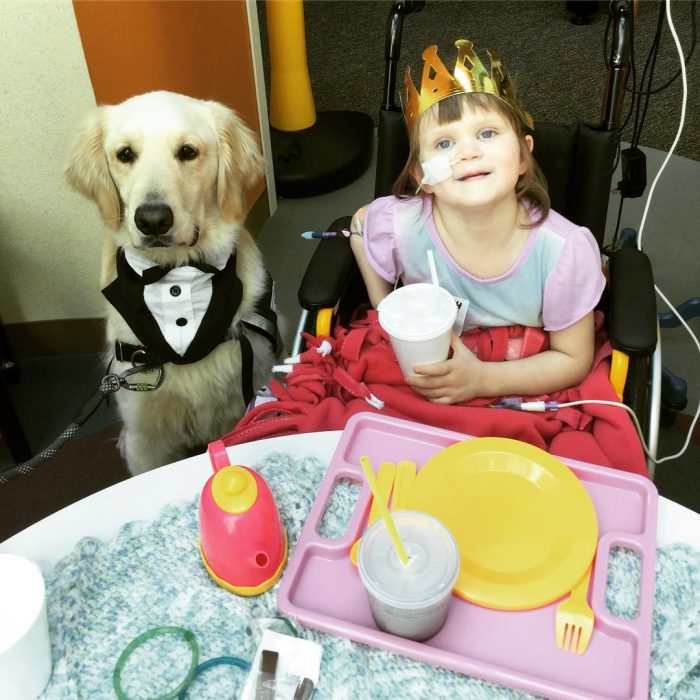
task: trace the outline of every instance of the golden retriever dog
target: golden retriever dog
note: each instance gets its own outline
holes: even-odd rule
[[[260,252],[244,226],[247,189],[259,179],[263,161],[254,136],[233,111],[221,104],[162,91],[135,96],[115,106],[100,106],[87,116],[74,139],[65,173],[70,185],[96,203],[107,228],[103,249],[101,283],[108,305],[106,329],[111,372],[122,376],[122,388],[115,393],[123,425],[118,445],[133,475],[194,454],[232,428],[243,413],[252,388],[263,385],[281,351],[269,281]]]

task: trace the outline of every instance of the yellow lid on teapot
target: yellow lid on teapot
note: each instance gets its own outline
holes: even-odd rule
[[[258,488],[255,478],[247,469],[239,466],[226,466],[217,471],[211,482],[212,496],[217,506],[226,513],[235,514],[247,512],[256,501],[258,493]]]

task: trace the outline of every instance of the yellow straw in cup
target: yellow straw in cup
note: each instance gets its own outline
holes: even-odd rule
[[[381,497],[375,475],[368,457],[362,456],[360,459],[360,463],[376,504],[378,505],[380,514],[387,528],[400,560],[403,565],[407,565],[409,561],[408,556],[402,543],[392,517],[385,502]]]

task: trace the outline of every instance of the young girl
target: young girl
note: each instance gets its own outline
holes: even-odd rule
[[[550,209],[545,181],[531,154],[534,139],[525,130],[533,125],[530,116],[524,111],[498,58],[493,55],[490,79],[468,40],[459,40],[457,66],[451,75],[437,56],[437,47],[430,47],[422,54],[426,63],[419,95],[407,71],[405,104],[410,140],[410,156],[394,187],[395,196],[381,198],[356,212],[352,227],[361,236],[351,236],[351,244],[374,307],[392,290],[399,279],[404,284],[431,281],[427,252],[432,250],[440,284],[454,295],[459,308],[457,333],[476,328],[520,325],[544,329],[549,335],[549,348],[531,357],[503,362],[482,362],[453,334],[451,357],[442,362],[414,367],[417,376],[404,379],[415,391],[434,402],[451,404],[479,397],[511,395],[543,395],[579,384],[590,371],[594,352],[593,310],[605,285],[596,241],[587,229],[578,227]]]

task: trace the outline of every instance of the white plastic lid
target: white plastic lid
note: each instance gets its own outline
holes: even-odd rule
[[[392,605],[408,608],[424,607],[442,598],[453,589],[459,572],[460,562],[457,544],[449,530],[435,518],[425,513],[414,511],[399,511],[392,514],[399,535],[409,556],[409,562],[405,566],[400,560],[385,524],[380,518],[363,535],[358,556],[358,567],[361,578],[368,591],[376,598]]]
[[[378,306],[378,320],[383,329],[393,336],[407,340],[428,339],[442,334],[453,325],[456,317],[457,309],[454,298],[446,289],[427,283],[415,283],[396,289],[381,301]]]

